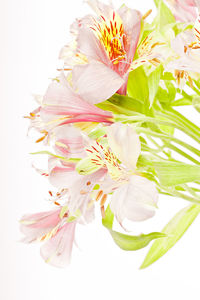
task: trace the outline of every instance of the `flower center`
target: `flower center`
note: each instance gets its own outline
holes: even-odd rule
[[[85,150],[90,154],[92,163],[98,166],[101,166],[107,169],[110,175],[113,180],[118,180],[122,178],[124,173],[124,171],[119,164],[119,163],[116,156],[115,156],[113,152],[111,152],[109,148],[107,148],[100,144],[96,141],[96,145],[94,146],[92,146],[88,149]]]
[[[127,41],[126,40],[126,36],[124,32],[124,29],[123,24],[121,19],[114,11],[111,19],[107,19],[107,21],[102,15],[101,18],[101,22],[99,22],[95,21],[94,26],[95,27],[89,27],[94,30],[96,36],[100,41],[104,47],[109,58],[112,62],[114,64],[118,64],[120,61],[125,59],[126,57],[125,45]]]

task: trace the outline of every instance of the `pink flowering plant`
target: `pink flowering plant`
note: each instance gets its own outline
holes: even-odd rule
[[[145,247],[154,241],[141,267],[147,267],[164,255],[184,234],[200,212],[200,128],[187,117],[180,113],[179,106],[188,106],[188,111],[195,110],[200,112],[200,0],[154,0],[158,11],[152,22],[148,22],[151,9],[144,16],[138,11],[123,5],[119,8],[94,0],[86,0],[87,4],[92,8],[92,13],[74,22],[70,30],[73,41],[61,49],[59,57],[63,62],[63,68],[58,70],[58,75],[50,83],[44,96],[37,97],[38,107],[26,117],[30,120],[30,129],[36,130],[38,137],[36,141],[44,150],[32,153],[47,156],[47,170],[35,169],[48,180],[52,187],[49,193],[49,211],[25,215],[21,218],[20,227],[26,243],[41,242],[41,257],[52,266],[63,267],[69,263],[74,242],[76,228],[92,222],[95,217],[95,209],[102,217],[102,223],[116,244],[123,250],[134,251]],[[159,194],[180,198],[189,204],[176,214],[163,229],[159,227],[157,232],[148,232],[137,236],[127,232],[126,222],[143,222],[159,214]]]

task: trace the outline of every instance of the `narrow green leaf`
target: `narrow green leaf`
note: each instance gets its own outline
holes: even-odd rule
[[[197,111],[200,112],[200,96],[195,96],[193,99],[192,104]]]
[[[157,21],[157,25],[160,31],[160,32],[164,32],[165,26],[166,26],[172,23],[175,23],[175,18],[172,13],[170,9],[168,7],[164,2],[160,0],[158,4],[158,12]]]
[[[63,160],[67,160],[65,157],[59,156],[48,151],[41,151],[37,152],[30,153],[30,154],[34,155],[39,154],[44,154],[52,156]]]
[[[169,161],[165,162],[161,161],[163,162],[153,162],[154,167],[161,185],[166,186],[174,186],[185,183],[194,181],[199,180],[200,176],[200,166],[198,165],[191,165],[180,162],[173,162]]]
[[[111,210],[109,205],[108,205],[106,210],[105,213],[105,218],[102,219],[102,223],[107,229],[111,229],[112,231],[112,228],[114,220],[114,215]]]
[[[111,111],[114,113],[119,114],[132,115],[132,111],[137,112],[142,112],[143,101],[138,100],[131,97],[126,96],[117,94],[114,94],[110,99],[104,102],[102,102],[96,105],[97,106],[102,109]]]
[[[176,89],[172,82],[165,80],[165,89],[159,86],[157,92],[156,97],[160,102],[165,104],[166,105],[170,105],[172,101],[174,101],[177,93]]]
[[[129,251],[133,251],[141,249],[147,246],[152,240],[160,238],[166,238],[166,234],[157,232],[155,232],[148,234],[142,234],[138,236],[133,236],[124,234],[111,230],[110,231],[111,235],[116,244],[123,250]]]
[[[76,163],[80,161],[82,159],[78,158],[70,158],[68,159],[65,157],[54,154],[48,151],[41,151],[37,152],[29,153],[32,155],[40,154],[44,154],[52,156],[65,161],[67,162],[71,162]]]
[[[104,219],[102,219],[102,223],[109,231],[115,243],[122,249],[128,251],[133,251],[138,250],[147,246],[154,239],[166,237],[165,233],[154,232],[146,235],[144,234],[137,236],[128,235],[117,232],[113,230],[112,229],[114,219],[114,215],[111,210],[109,206],[108,206],[106,210],[106,215]]]
[[[161,0],[154,0],[154,2],[156,6],[157,7],[158,7]]]
[[[181,106],[192,105],[192,100],[191,98],[187,98],[183,97],[183,98],[178,99],[172,102],[171,101],[171,106]]]
[[[152,72],[151,73],[148,78],[149,95],[150,108],[153,104],[153,102],[158,90],[160,79],[163,67],[160,65]]]
[[[141,269],[145,268],[152,264],[153,263],[161,257],[171,248],[172,248],[188,229],[200,212],[200,205],[190,205],[183,209],[175,215],[172,219],[165,227],[162,232],[168,235],[165,239],[161,239],[154,241],[154,242],[141,266]]]
[[[104,102],[102,102],[96,105],[97,106],[102,109],[108,111],[110,111],[116,114],[132,115],[132,111],[138,112],[142,112],[142,107],[143,103],[142,102],[137,100],[130,97],[117,94],[114,94],[110,99]]]

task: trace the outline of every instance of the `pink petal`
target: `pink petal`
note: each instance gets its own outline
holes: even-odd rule
[[[112,118],[112,114],[109,118],[100,116],[92,115],[84,115],[86,114],[78,116],[77,116],[73,118],[69,118],[71,119],[65,121],[60,124],[61,125],[76,123],[85,122],[104,123],[107,124],[112,124],[113,122],[111,116]]]
[[[78,51],[85,55],[87,58],[87,59],[91,60],[91,59],[103,62],[106,64],[109,64],[109,60],[103,45],[95,35],[93,30],[90,27],[88,23],[87,26],[81,27],[79,30],[77,40],[77,47]]]
[[[40,114],[43,121],[47,122],[57,118],[60,116],[69,116],[69,120],[73,116],[81,115],[85,114],[95,116],[95,115],[107,118],[113,117],[110,112],[104,111],[97,107],[81,99],[79,95],[72,91],[70,87],[68,86],[66,82],[62,83],[64,79],[62,79],[62,82],[53,81],[50,85],[44,97],[43,107],[41,109]]]
[[[21,223],[20,229],[21,231],[25,236],[26,237],[22,240],[25,242],[29,242],[28,243],[32,242],[41,237],[49,232],[56,226],[57,226],[60,221],[60,217],[59,216],[60,212],[60,208],[55,210],[44,212],[34,214],[24,215],[20,221]]]
[[[41,251],[40,252],[42,257],[45,261],[53,266],[58,267],[63,267],[67,266],[70,262],[72,249],[74,240],[74,237],[76,224],[77,223],[73,222],[71,223],[67,223],[57,231],[57,233],[41,247]]]
[[[55,149],[57,154],[63,156],[67,158],[74,157],[83,157],[87,154],[86,153],[84,149],[86,145],[86,141],[84,141],[83,137],[81,134],[80,130],[72,126],[68,125],[64,125],[55,129],[55,134],[56,138]]]
[[[87,101],[94,104],[104,101],[112,96],[124,83],[124,79],[121,77],[114,71],[102,63],[96,61],[92,61],[92,62],[86,65],[82,66],[78,66],[74,67],[73,72],[73,81],[75,85],[74,87],[78,92],[81,97]]]
[[[197,12],[194,6],[198,5],[199,7],[199,4],[197,4],[198,0],[197,1],[189,0],[177,0],[173,1],[169,0],[165,0],[165,1],[170,7],[176,19],[177,20],[181,22],[194,22],[197,16]]]
[[[126,46],[127,58],[128,62],[131,63],[134,57],[139,38],[141,29],[141,22],[142,16],[140,12],[136,10],[130,9],[124,5],[120,7],[120,8],[117,12],[121,18],[123,23],[125,33],[127,37],[128,41],[128,45]]]
[[[90,6],[96,13],[96,14],[100,16],[101,15],[105,16],[107,18],[111,18],[113,11],[113,6],[105,4],[97,0],[86,0],[86,1]]]
[[[59,189],[65,188],[69,188],[75,181],[76,183],[77,177],[80,175],[73,169],[75,168],[67,167],[61,167],[57,166],[53,168],[49,175],[49,180],[52,185]]]

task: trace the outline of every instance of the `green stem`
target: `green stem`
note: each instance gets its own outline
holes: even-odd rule
[[[168,118],[179,126],[183,127],[182,128],[181,130],[194,139],[199,143],[200,143],[200,128],[185,117],[181,114],[175,110],[171,108],[167,108],[166,110],[160,113],[161,112],[157,112],[158,115],[160,115],[165,118],[167,117]]]
[[[187,159],[196,164],[200,164],[200,162],[198,161],[188,154],[184,152],[175,146],[171,144],[168,144],[167,142],[166,146],[167,148],[172,150],[176,152]]]
[[[169,194],[174,197],[178,197],[188,201],[196,204],[200,204],[200,198],[198,197],[194,197],[193,195],[193,197],[177,191],[173,189],[173,192],[166,187],[160,187],[160,189],[164,192]]]
[[[185,148],[194,154],[200,157],[200,151],[194,147],[188,144],[187,143],[180,140],[179,139],[169,135],[157,133],[147,129],[143,128],[135,128],[135,131],[139,133],[143,133],[147,135],[148,136],[153,136],[161,139],[162,140],[172,141],[177,144]],[[199,161],[198,163],[200,163]]]

